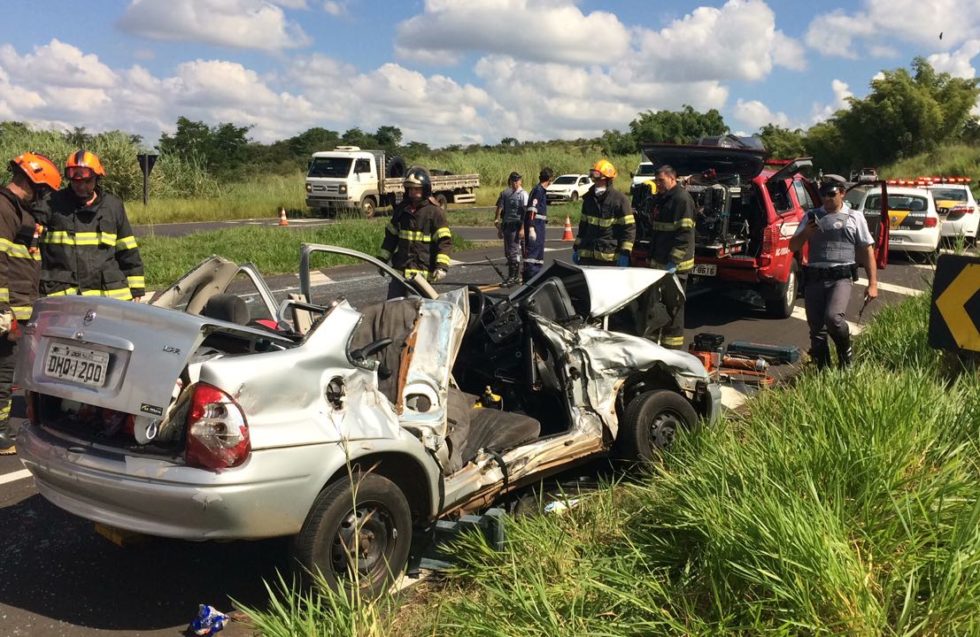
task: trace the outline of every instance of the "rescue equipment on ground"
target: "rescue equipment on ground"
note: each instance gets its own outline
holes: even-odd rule
[[[798,362],[801,356],[800,348],[796,346],[763,344],[741,341],[733,341],[728,346],[727,350],[728,354],[760,358],[772,364],[792,364]]]

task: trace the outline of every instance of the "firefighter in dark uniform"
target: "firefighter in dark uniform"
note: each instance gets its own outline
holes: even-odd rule
[[[408,171],[404,180],[405,196],[395,208],[392,217],[385,230],[385,234],[378,257],[387,262],[409,279],[420,273],[429,283],[437,283],[447,275],[452,247],[452,237],[444,211],[432,197],[431,178],[424,168],[414,167]],[[389,287],[388,298],[404,296],[403,284],[393,280]]]
[[[37,297],[40,257],[37,248],[37,226],[31,207],[44,195],[59,188],[61,184],[60,172],[52,161],[40,154],[28,152],[13,159],[9,165],[12,176],[10,183],[0,189],[0,455],[16,454],[14,434],[9,429],[10,400],[15,361],[17,323],[26,321],[31,317],[32,304]]]
[[[612,187],[617,170],[608,160],[597,161],[590,172],[594,184],[582,199],[582,214],[573,248],[573,260],[576,264],[629,267],[635,237],[635,219],[627,196]]]
[[[657,196],[646,199],[645,213],[650,221],[651,235],[651,246],[650,267],[667,271],[675,275],[682,294],[678,295],[675,290],[665,289],[664,301],[672,318],[670,324],[662,330],[660,340],[662,346],[669,349],[684,349],[684,309],[688,276],[694,266],[695,224],[695,203],[689,193],[678,183],[676,172],[670,165],[662,165],[656,171],[655,180]]]
[[[867,301],[878,296],[876,264],[873,248],[874,242],[863,214],[850,208],[844,199],[845,183],[831,179],[820,186],[821,207],[809,211],[790,241],[790,249],[795,252],[800,251],[805,244],[809,244],[808,263],[804,270],[804,285],[805,307],[811,342],[811,357],[819,368],[825,368],[831,364],[828,336],[833,339],[837,352],[839,365],[842,369],[848,367],[852,357],[849,327],[845,319],[846,308],[851,296],[852,282],[857,279],[857,265],[864,267],[868,276]]]
[[[553,172],[548,168],[543,168],[539,174],[539,182],[528,195],[527,214],[525,220],[525,255],[523,263],[523,279],[525,283],[540,271],[544,264],[544,251],[546,236],[547,212],[548,207],[546,190],[553,178]]]
[[[46,226],[40,242],[42,260],[40,291],[43,296],[78,295],[107,297],[119,300],[139,299],[145,292],[144,270],[138,246],[121,199],[103,189],[101,183],[106,174],[99,157],[90,151],[80,150],[68,156],[65,170],[70,186],[53,194],[47,202],[47,212],[42,223]]]

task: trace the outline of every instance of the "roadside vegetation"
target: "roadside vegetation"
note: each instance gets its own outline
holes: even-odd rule
[[[372,255],[376,254],[382,242],[385,225],[383,220],[368,221],[348,221],[310,229],[249,226],[194,234],[181,237],[147,236],[139,238],[140,248],[145,266],[147,287],[160,288],[169,285],[204,259],[215,254],[239,263],[248,262],[255,264],[263,275],[293,274],[297,272],[301,243],[316,243],[340,245]],[[314,267],[320,268],[351,262],[340,257],[324,255],[318,257]],[[456,250],[466,249],[469,244],[456,235],[454,242]]]
[[[564,513],[508,520],[506,549],[498,554],[476,535],[461,540],[453,550],[459,567],[442,582],[375,603],[342,601],[332,595],[300,595],[278,586],[268,609],[247,609],[264,635],[461,635],[798,634],[913,635],[977,634],[980,629],[980,448],[980,376],[927,347],[928,297],[924,295],[881,310],[857,343],[859,362],[849,374],[804,372],[791,387],[764,392],[749,402],[747,411],[680,438],[666,459],[643,480],[603,488]]]

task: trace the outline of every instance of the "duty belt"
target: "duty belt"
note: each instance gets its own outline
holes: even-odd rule
[[[826,267],[805,267],[805,276],[808,280],[819,281],[834,281],[849,278],[856,280],[859,267],[855,264],[843,264]]]

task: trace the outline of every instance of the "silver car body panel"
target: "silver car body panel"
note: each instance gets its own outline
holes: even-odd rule
[[[569,329],[533,313],[531,319],[557,354],[555,366],[565,380],[566,430],[497,455],[484,452],[447,477],[447,397],[454,363],[469,319],[469,294],[463,289],[420,301],[419,314],[402,356],[397,398],[391,402],[379,389],[377,362],[351,361],[350,342],[364,315],[344,301],[326,309],[302,340],[164,308],[86,296],[40,299],[22,342],[17,371],[18,382],[27,390],[140,415],[141,405],[166,406],[175,398],[175,383],[193,353],[210,333],[267,341],[266,351],[215,356],[193,364],[193,377],[231,395],[246,416],[252,452],[243,465],[218,472],[185,465],[181,450],[142,453],[136,445],[122,448],[82,439],[44,424],[25,426],[17,446],[41,493],[59,506],[85,518],[149,534],[191,539],[264,537],[297,533],[321,488],[346,472],[349,461],[399,456],[417,469],[404,476],[406,487],[423,491],[430,510],[417,512],[430,518],[493,498],[510,485],[607,450],[618,429],[616,397],[629,376],[658,366],[666,370],[690,399],[698,383],[709,381],[700,361],[686,353],[667,350],[644,339],[587,325]],[[528,287],[551,276],[582,277],[587,284],[590,318],[597,319],[620,308],[669,275],[646,269],[584,268],[559,263],[546,269]],[[112,349],[120,356],[104,392],[48,377],[42,369],[47,344],[60,338]],[[185,287],[154,299],[165,305],[182,298],[191,287],[213,296],[241,270],[216,257],[183,279]],[[309,293],[309,254],[318,250],[358,257],[396,277],[383,263],[356,252],[328,246],[305,246],[301,281]],[[715,391],[709,411],[718,410]],[[189,301],[200,311],[196,296]]]

